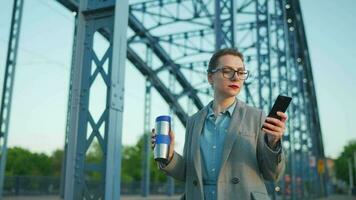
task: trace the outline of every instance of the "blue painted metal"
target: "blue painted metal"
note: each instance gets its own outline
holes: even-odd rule
[[[190,98],[198,110],[203,106],[203,98],[213,96],[210,87],[205,80],[206,76],[204,70],[208,59],[216,48],[226,46],[226,41],[232,43],[244,53],[246,66],[253,72],[246,84],[245,89],[241,95],[247,102],[268,112],[275,97],[280,93],[291,95],[295,99],[289,110],[289,127],[283,143],[289,161],[286,174],[292,177],[291,187],[294,195],[283,193],[286,198],[297,198],[296,190],[301,189],[303,196],[305,189],[296,185],[296,177],[301,175],[302,161],[311,156],[324,158],[319,118],[310,62],[302,18],[298,0],[249,0],[243,1],[161,0],[159,1],[132,1],[130,6],[129,23],[130,28],[129,43],[127,54],[128,58],[139,71],[151,81],[152,85],[175,110],[177,117],[185,124],[188,115],[187,109],[178,100],[185,97]],[[176,91],[170,90],[160,76],[165,73],[171,73],[181,88]],[[154,67],[150,68],[141,54],[136,53],[148,45],[152,50]],[[68,1],[58,0],[71,10],[76,7]],[[191,81],[186,77],[193,71],[197,80]],[[283,192],[289,184],[283,181],[281,184]],[[303,182],[306,177],[301,177]],[[222,16],[218,20],[216,16]],[[308,124],[307,128],[302,124]],[[229,34],[225,30],[230,30]]]
[[[2,92],[0,119],[0,167],[0,198],[1,200],[3,189],[6,164],[7,152],[7,141],[9,133],[9,127],[11,108],[13,90],[15,75],[16,68],[17,52],[19,41],[20,30],[21,26],[22,15],[24,0],[15,0],[13,6],[11,21],[10,32],[7,53],[5,70],[3,87]]]
[[[146,78],[146,84],[144,108],[145,109],[144,118],[144,144],[142,164],[143,175],[142,182],[142,195],[143,197],[147,197],[150,193],[150,167],[151,151],[150,144],[151,139],[150,135],[151,131],[151,113],[152,105],[151,107],[152,97],[151,92],[152,84],[148,78]],[[152,51],[147,44],[146,49],[146,63],[148,67],[152,67]]]
[[[64,196],[65,179],[66,169],[67,152],[68,146],[68,137],[70,133],[71,111],[70,113],[71,109],[72,102],[71,104],[72,96],[72,89],[75,64],[75,57],[76,37],[73,37],[72,52],[71,68],[70,73],[70,80],[68,92],[67,114],[66,119],[65,137],[64,146],[63,156],[61,168],[60,190],[60,196],[63,200]],[[77,20],[78,22],[77,15],[75,16],[74,35],[78,34],[77,33]]]
[[[264,110],[270,110],[272,105],[272,93],[271,74],[270,51],[270,19],[268,1],[266,0],[255,0],[256,14],[256,46],[257,56],[258,74],[258,78],[259,86],[258,84],[259,103],[259,107]]]
[[[300,104],[300,98],[299,94],[300,90],[300,86],[298,78],[299,70],[298,64],[296,62],[296,48],[297,48],[295,39],[295,35],[293,33],[289,35],[289,40],[291,41],[290,46],[289,64],[290,64],[289,70],[290,76],[289,80],[291,95],[293,98],[290,107],[291,118],[294,119],[290,122],[291,126],[291,135],[289,136],[291,148],[290,174],[292,178],[291,186],[292,192],[291,199],[297,199],[296,191],[297,192],[296,180],[297,176],[297,171],[299,163],[297,160],[300,157],[299,152],[300,149],[295,149],[300,143],[298,135],[300,134],[300,125],[301,123],[298,114],[300,114],[299,106]],[[293,32],[293,29],[288,29],[292,32]]]
[[[114,31],[111,39],[113,48],[112,57],[112,67],[109,71],[111,83],[109,93],[108,105],[110,105],[108,116],[108,123],[105,125],[108,130],[107,137],[107,150],[106,167],[105,190],[105,200],[113,200],[120,199],[121,165],[122,126],[123,116],[124,94],[124,83],[125,67],[127,48],[127,41],[126,37],[127,33],[128,9],[128,0],[117,1],[115,6],[114,19]]]
[[[271,26],[271,22],[273,21],[270,17],[271,13],[269,10],[270,8],[268,0],[257,0],[253,3],[255,3],[256,31],[255,29],[256,37],[256,46],[258,73],[258,87],[259,105],[260,109],[265,110],[266,113],[271,109],[272,105],[272,91],[271,62],[271,49],[270,42],[271,32],[270,34]],[[266,185],[269,192],[273,199],[275,199],[275,194],[274,190],[275,186],[273,182],[266,182]]]
[[[235,37],[236,31],[235,33],[236,20],[235,22],[236,16],[236,1],[234,0],[215,0],[215,18],[214,22],[215,36],[215,49],[217,50],[223,48],[230,47],[234,47],[236,46],[235,41]]]
[[[150,144],[151,138],[151,107],[151,91],[152,85],[151,83],[147,78],[146,83],[145,99],[144,106],[145,111],[144,116],[144,133],[143,140],[144,143],[142,159],[142,168],[143,172],[142,185],[142,195],[143,197],[147,197],[150,193],[150,162],[151,156],[150,158],[151,152]],[[151,51],[148,49],[147,51],[146,60],[151,64],[149,61],[151,60],[151,55],[152,57]]]
[[[288,71],[289,73],[287,60],[288,56],[288,39],[287,34],[288,30],[287,23],[285,8],[285,1],[281,0],[275,0],[272,8],[274,9],[274,14],[271,15],[271,26],[270,28],[275,31],[271,31],[272,38],[271,39],[271,46],[274,48],[271,48],[271,56],[272,64],[271,62],[272,86],[273,93],[272,95],[275,100],[277,94],[284,94],[288,96],[291,96],[289,88],[290,88],[289,82]],[[280,191],[279,196],[286,197],[284,192],[286,188],[285,178],[283,175],[282,178],[276,185],[276,186],[280,187]],[[290,144],[289,137],[292,132],[288,129],[283,137],[283,141],[286,143],[287,142]],[[291,144],[288,148],[284,148],[286,154],[290,156],[291,148]],[[275,194],[275,199],[277,198],[277,194]],[[287,173],[291,174],[290,173],[287,169]],[[291,112],[287,112],[288,115]]]
[[[112,1],[81,1],[79,6],[78,17],[78,28],[76,38],[75,66],[73,79],[72,96],[70,132],[68,139],[68,144],[66,174],[65,199],[120,199],[120,194],[121,144],[121,136],[123,105],[123,97],[126,49],[126,33],[128,14],[128,1],[120,1],[119,5]],[[96,92],[92,89],[95,82],[100,80],[104,81],[106,96],[100,98],[105,99],[105,108],[96,121],[94,117],[94,114],[89,105],[90,97]],[[104,51],[103,57],[99,57],[97,50],[94,46],[96,33],[105,30],[108,46]],[[87,158],[89,148],[94,144],[95,138],[98,142],[97,144],[102,153],[102,159],[97,163],[90,162]],[[90,177],[92,173],[97,173],[101,178],[98,186],[94,187],[90,187]],[[109,63],[106,67],[104,63]]]
[[[161,120],[171,121],[170,122],[171,128],[174,132],[175,128],[175,111],[173,106],[170,106],[169,109],[169,116],[171,117],[164,117],[167,119],[162,118]],[[169,196],[173,196],[174,194],[174,188],[175,184],[174,179],[173,177],[167,177],[167,195]],[[171,72],[169,75],[168,86],[171,92],[174,93],[176,90],[176,84],[174,76]],[[189,114],[188,108],[187,110],[187,114]]]
[[[128,51],[127,53],[128,59],[134,63],[136,68],[144,75],[148,77],[150,77],[150,82],[151,80],[152,84],[160,94],[162,94],[163,99],[167,102],[175,107],[175,112],[178,118],[185,123],[187,119],[187,115],[184,110],[182,106],[177,101],[176,96],[172,93],[170,93],[170,91],[168,87],[164,85],[164,84],[153,70],[149,67],[147,65],[144,60],[137,55],[133,50],[132,48],[128,47]],[[193,94],[192,93],[188,87],[187,90],[189,90],[189,94]]]

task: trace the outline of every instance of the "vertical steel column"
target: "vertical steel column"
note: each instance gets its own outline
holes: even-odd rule
[[[302,149],[302,142],[301,138],[302,132],[301,128],[302,124],[302,120],[301,115],[303,115],[302,111],[303,95],[302,93],[303,91],[301,82],[303,77],[301,72],[302,68],[299,63],[300,61],[298,54],[299,47],[295,29],[294,17],[295,13],[292,12],[292,6],[288,0],[286,4],[287,14],[288,27],[289,49],[290,49],[288,63],[289,61],[290,66],[289,70],[290,74],[291,96],[294,97],[290,107],[292,122],[290,140],[291,149],[290,162],[290,173],[292,178],[291,181],[292,190],[291,199],[297,199],[301,198],[302,189],[300,186],[301,180],[302,158],[303,160]]]
[[[128,14],[128,0],[123,0],[116,4],[114,0],[109,1],[91,0],[84,0],[80,2],[78,14],[78,28],[76,38],[75,63],[72,92],[70,133],[68,137],[68,148],[67,155],[65,195],[65,200],[90,199],[100,199],[115,200],[120,199],[121,148],[121,139],[124,92],[124,79],[126,55],[126,37]],[[89,106],[90,97],[93,93],[92,86],[100,75],[105,85],[106,96],[99,98],[104,98],[106,105],[98,120],[94,121],[93,116],[93,112]],[[89,163],[86,156],[89,148],[93,143],[93,139],[97,139],[99,147],[103,153],[103,157],[99,163]],[[101,59],[96,51],[93,45],[94,41],[94,36],[97,32],[103,34],[108,41],[109,45]],[[89,178],[92,173],[98,173],[101,179],[98,186],[91,186]],[[107,62],[107,71],[104,70]],[[91,126],[92,131],[89,130]]]
[[[1,104],[0,119],[0,154],[1,158],[0,162],[0,198],[1,200],[3,190],[5,171],[6,166],[7,150],[7,142],[11,109],[12,98],[14,83],[16,64],[18,44],[19,44],[19,39],[21,23],[23,7],[24,0],[15,0],[13,6],[9,39],[7,53],[5,70],[3,87],[2,94]]]
[[[275,48],[274,56],[277,60],[272,66],[273,70],[277,69],[277,82],[273,83],[274,87],[278,87],[279,94],[284,94],[290,96],[290,93],[288,79],[289,79],[287,58],[289,54],[288,43],[288,38],[286,33],[288,32],[287,22],[285,10],[285,0],[274,0],[274,7],[275,13],[272,21],[274,26],[275,41],[272,40],[273,44],[270,44]],[[291,132],[288,128],[282,138],[283,144],[288,143],[287,148],[283,148],[286,156],[290,155],[291,151],[290,144],[291,144],[289,139]],[[284,198],[286,186],[285,180],[286,176],[282,176],[282,180],[280,180],[278,184],[280,187],[280,191],[282,191],[283,198]]]
[[[356,172],[356,151],[354,151],[354,162],[355,174]]]
[[[294,33],[294,28],[291,23],[291,18],[290,18],[292,14],[291,10],[291,6],[289,2],[287,0],[285,5],[288,25],[288,31],[286,32],[288,37],[288,47],[289,51],[288,60],[287,60],[289,68],[288,69],[290,75],[289,78],[289,84],[291,87],[291,97],[296,98],[295,96],[297,92],[298,91],[294,91],[297,90],[295,81],[296,77],[295,62],[295,46],[296,41]],[[288,173],[291,178],[290,180],[291,194],[287,194],[291,199],[295,199],[296,188],[295,185],[295,164],[294,133],[295,133],[294,126],[295,121],[294,118],[296,118],[294,110],[295,108],[295,103],[292,102],[289,109],[290,111],[290,117],[289,128],[290,132],[289,136],[290,154],[288,158],[289,158],[289,168]]]
[[[317,138],[317,143],[316,145],[318,149],[320,158],[324,161],[324,166],[327,166],[324,151],[323,141],[321,129],[317,102],[313,76],[311,63],[309,55],[307,42],[304,27],[303,19],[301,10],[299,0],[296,0],[295,3],[296,10],[298,14],[297,17],[299,38],[300,38],[299,42],[302,47],[300,52],[299,50],[299,54],[303,61],[304,65],[303,65],[306,78],[305,87],[309,94],[309,100],[312,106],[311,107],[310,114],[312,117],[313,124],[315,127],[315,131]],[[325,172],[321,176],[322,179],[320,185],[326,188],[329,181],[328,173],[328,169],[329,168],[325,167]],[[326,191],[322,191],[322,196],[327,196]]]
[[[148,80],[150,79],[146,78],[146,85],[144,108],[145,109],[144,118],[144,135],[143,142],[144,142],[142,162],[142,171],[143,169],[142,178],[142,197],[146,197],[150,194],[149,190],[150,190],[150,158],[151,153],[150,144],[150,135],[151,129],[150,131],[151,125],[151,93],[152,83]],[[149,67],[152,67],[152,50],[149,45],[146,45],[146,62]]]
[[[315,192],[314,192],[313,188],[315,185],[313,181],[314,174],[313,173],[313,168],[311,164],[312,159],[316,156],[316,151],[314,150],[316,146],[311,143],[316,139],[312,139],[315,138],[313,127],[311,118],[312,116],[310,111],[311,107],[309,98],[307,98],[311,95],[306,91],[304,95],[305,95],[305,106],[307,111],[306,115],[307,119],[306,118],[307,123],[306,123],[308,131],[307,145],[308,149],[307,150],[307,154],[306,163],[307,163],[305,172],[307,176],[306,178],[307,184],[307,191],[306,191],[308,195],[307,198],[311,198],[314,197]]]
[[[299,60],[297,53],[298,48],[298,44],[296,40],[291,40],[293,43],[294,49],[292,52],[294,56],[292,59],[293,64],[291,70],[291,88],[293,99],[291,107],[292,112],[294,117],[293,120],[293,125],[292,129],[294,142],[292,143],[294,151],[291,152],[295,155],[294,156],[293,174],[292,174],[294,178],[293,181],[295,189],[294,195],[296,199],[301,199],[302,190],[301,186],[302,166],[301,168],[302,162],[302,142],[301,138],[302,132],[302,117],[303,113],[302,110],[303,106],[302,81],[302,72],[301,74],[302,67]]]
[[[291,118],[294,120],[290,121],[291,127],[290,143],[291,147],[290,163],[291,183],[292,190],[291,199],[296,199],[297,188],[296,187],[296,172],[297,168],[296,164],[297,155],[295,142],[298,141],[296,137],[296,132],[299,132],[299,128],[300,122],[298,119],[298,114],[300,114],[298,111],[299,100],[299,96],[298,73],[298,69],[296,64],[295,53],[297,44],[294,33],[290,33],[289,37],[290,43],[289,42],[290,48],[290,55],[289,59],[290,67],[289,69],[290,77],[289,83],[291,87],[291,95],[293,99],[290,106]],[[290,28],[290,32],[292,32],[295,30]]]
[[[268,0],[255,0],[256,4],[256,32],[257,36],[256,47],[257,54],[258,74],[258,78],[259,84],[258,83],[259,100],[259,106],[261,109],[266,111],[271,109],[272,99],[271,71],[270,66],[271,66],[270,59],[270,37],[269,32],[270,34],[269,22],[270,22],[268,10]]]
[[[236,29],[235,30],[236,21],[235,23],[236,8],[236,4],[235,0],[215,0],[215,18],[214,22],[215,36],[215,48],[216,50],[227,47],[235,47],[235,41],[236,41],[235,37],[235,33]]]
[[[258,88],[259,104],[259,108],[267,112],[271,109],[272,99],[272,86],[271,73],[270,40],[270,25],[271,21],[270,17],[268,0],[255,0],[256,20],[256,39],[257,39],[256,43],[258,75]],[[271,182],[266,182],[267,188],[273,199],[275,199],[275,189],[274,191],[275,184]]]
[[[305,86],[306,80],[306,73],[304,65],[305,65],[303,57],[299,53],[304,51],[304,47],[300,43],[300,34],[297,29],[301,25],[296,23],[297,17],[299,13],[294,10],[294,6],[287,2],[289,30],[290,46],[291,51],[290,55],[291,71],[291,83],[292,87],[291,89],[294,99],[291,106],[294,118],[293,123],[293,133],[292,137],[296,140],[292,144],[293,150],[291,160],[293,161],[292,170],[292,177],[293,175],[292,184],[293,198],[299,199],[304,198],[305,190],[304,184],[306,177],[303,178],[305,161],[308,155],[309,157],[308,148],[306,147],[307,137],[307,129],[310,128],[307,121],[312,117],[318,118],[318,116],[314,116],[309,112],[307,99],[312,98],[312,95],[308,93]]]
[[[127,55],[127,33],[129,9],[128,6],[128,0],[124,0],[118,1],[114,0],[115,5],[114,16],[114,29],[112,41],[113,43],[112,69],[109,73],[111,82],[109,96],[110,98],[108,104],[110,107],[109,111],[108,134],[106,169],[105,192],[105,200],[120,200],[121,162],[122,128],[124,101],[125,66]]]
[[[76,42],[77,24],[78,19],[76,14],[75,18],[74,33],[72,48],[72,58],[71,62],[70,79],[68,94],[67,113],[66,120],[65,137],[63,155],[61,171],[60,190],[60,196],[63,200],[64,196],[65,179],[66,167],[67,152],[68,146],[68,137],[70,129],[71,115],[71,110],[72,88],[74,72],[75,64],[75,52]]]
[[[348,193],[351,197],[352,193],[352,189],[354,184],[352,164],[352,158],[348,158],[347,160],[348,162],[348,166],[349,182],[349,189]]]
[[[169,196],[173,196],[174,194],[174,187],[175,185],[174,178],[169,176],[167,178],[167,195]],[[174,76],[170,71],[169,76],[169,88],[172,94],[173,93],[175,92],[175,85]],[[171,118],[171,129],[174,130],[175,130],[174,116],[175,112],[173,107],[171,106],[169,107],[169,111]]]
[[[355,177],[356,175],[356,151],[354,151],[354,163],[355,173]]]
[[[299,166],[300,168],[298,174],[299,172],[300,179],[300,183],[301,196],[300,198],[304,199],[306,194],[306,188],[304,183],[306,182],[307,176],[306,177],[307,168],[305,168],[305,161],[308,155],[307,139],[308,133],[308,117],[309,113],[307,109],[306,95],[307,93],[305,89],[305,84],[306,80],[303,68],[304,63],[303,62],[301,58],[297,58],[297,60],[299,71],[299,81],[300,89],[299,96],[300,102],[299,106],[300,112],[299,116],[300,118],[300,133],[299,137],[300,141],[300,153],[301,158]]]
[[[316,96],[312,73],[310,60],[308,50],[302,15],[300,7],[299,0],[287,0],[290,9],[288,10],[290,18],[293,20],[292,25],[289,29],[295,38],[296,44],[299,46],[296,50],[296,55],[297,62],[303,62],[301,66],[306,80],[304,81],[305,90],[308,95],[306,101],[308,104],[308,113],[310,121],[311,128],[311,132],[310,136],[312,141],[312,150],[317,160],[321,159],[326,165],[325,161],[323,143],[321,132]],[[327,179],[327,172],[318,177],[319,179],[316,185],[321,187],[319,191],[315,191],[312,193],[318,193],[318,197],[324,194],[324,189],[326,185]],[[314,174],[316,174],[316,169],[314,169]]]
[[[276,0],[274,1],[275,5],[275,19],[273,20],[275,23],[275,30],[274,32],[276,39],[274,48],[276,49],[277,62],[275,67],[278,68],[278,82],[277,84],[279,93],[288,95],[289,93],[288,74],[287,65],[288,47],[287,43],[288,39],[286,32],[288,31],[285,10],[285,4],[283,0]]]
[[[142,163],[142,172],[143,170],[142,177],[142,196],[146,198],[149,194],[150,184],[150,157],[151,153],[150,146],[150,134],[151,122],[150,124],[151,116],[151,90],[152,86],[151,82],[147,79],[146,80],[145,86],[146,88],[145,95],[144,110],[145,108],[144,119],[144,136],[143,140],[144,144],[142,154],[143,152]],[[149,49],[146,50],[149,51]],[[148,59],[147,62],[149,62]]]

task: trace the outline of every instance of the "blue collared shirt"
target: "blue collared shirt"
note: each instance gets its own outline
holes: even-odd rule
[[[215,117],[212,107],[212,102],[208,108],[208,113],[206,117],[202,134],[200,138],[200,146],[202,161],[203,183],[203,187],[205,200],[216,200],[217,198],[216,191],[217,193],[217,180],[221,166],[221,162],[225,139],[227,134],[227,130],[231,120],[232,115],[236,105],[237,100],[236,97],[234,103],[227,108],[224,112],[219,113],[217,117]]]

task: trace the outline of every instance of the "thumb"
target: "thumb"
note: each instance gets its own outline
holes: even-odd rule
[[[174,131],[172,130],[170,130],[169,134],[171,141],[174,141],[175,137]]]

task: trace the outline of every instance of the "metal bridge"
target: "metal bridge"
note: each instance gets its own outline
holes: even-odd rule
[[[325,163],[323,144],[311,64],[299,0],[129,0],[116,1],[112,0],[53,0],[76,14],[72,61],[65,142],[66,158],[63,162],[62,193],[66,199],[120,199],[121,134],[122,126],[125,68],[126,58],[146,79],[145,108],[145,131],[150,132],[151,106],[151,88],[155,88],[171,108],[171,114],[185,124],[188,116],[205,106],[204,99],[212,97],[212,91],[206,79],[206,70],[208,59],[215,50],[225,47],[236,47],[244,54],[247,67],[252,73],[239,97],[249,104],[262,109],[267,113],[278,94],[283,94],[294,97],[288,112],[289,119],[287,131],[283,139],[283,147],[288,158],[287,169],[282,179],[277,184],[267,183],[271,197],[276,198],[276,187],[285,199],[297,199],[310,198],[311,193],[318,197],[324,196],[327,180],[326,173],[319,173],[316,167],[307,164],[311,159],[321,164]],[[0,142],[1,148],[0,191],[3,185],[12,94],[16,68],[16,59],[24,0],[15,0],[13,9],[1,105]],[[99,81],[105,85],[104,98],[105,108],[98,119],[93,118],[90,101],[95,93],[93,86]],[[95,139],[100,144],[104,157],[100,164],[88,163],[84,156]],[[142,196],[149,196],[149,136],[146,135],[145,158],[143,163],[144,178],[142,186]],[[89,188],[85,178],[90,172],[98,172],[102,179],[100,187]],[[107,44],[102,56],[97,53],[97,45],[99,41]],[[175,184],[171,179],[170,184]]]

